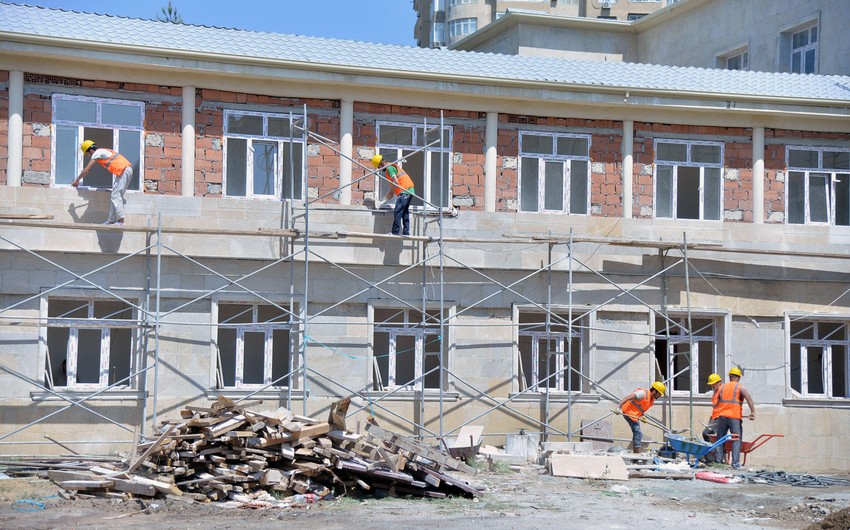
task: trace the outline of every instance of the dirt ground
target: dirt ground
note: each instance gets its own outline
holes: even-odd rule
[[[410,528],[446,528],[464,530],[538,528],[659,530],[689,527],[735,529],[758,528],[827,530],[833,528],[850,529],[850,487],[806,488],[788,485],[722,484],[699,480],[633,479],[626,481],[584,480],[549,476],[542,467],[529,465],[520,471],[482,472],[475,476],[456,475],[483,490],[479,500],[455,498],[441,500],[416,498],[350,496],[282,509],[243,509],[212,504],[192,504],[175,499],[117,500],[101,498],[69,501],[57,497],[57,487],[47,481],[31,478],[0,480],[0,528],[29,530],[81,528],[120,530],[180,529],[265,529],[269,527],[305,527],[346,530],[359,527],[371,530]]]

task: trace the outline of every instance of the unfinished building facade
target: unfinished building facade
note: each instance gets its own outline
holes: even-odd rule
[[[0,193],[3,203],[0,230],[0,415],[4,453],[55,453],[57,441],[84,453],[126,450],[187,404],[202,404],[221,395],[321,415],[340,397],[352,397],[352,426],[372,415],[391,428],[430,439],[451,436],[466,424],[484,425],[488,444],[523,429],[557,440],[576,439],[600,418],[610,422],[616,444],[628,439],[628,425],[610,414],[620,397],[661,378],[670,391],[652,413],[667,425],[699,434],[712,409],[706,377],[738,366],[756,403],[756,421],[744,425],[744,440],[766,432],[786,435],[749,458],[754,465],[780,455],[789,468],[845,469],[850,401],[850,79],[487,55],[258,33],[0,4]],[[86,161],[78,146],[84,138],[120,151],[135,165],[124,227],[100,227],[109,205],[109,174],[92,174],[79,189],[69,186]],[[374,207],[389,188],[368,162],[376,152],[401,163],[415,181],[412,238],[388,236],[392,211]],[[662,442],[661,430],[646,437]]]

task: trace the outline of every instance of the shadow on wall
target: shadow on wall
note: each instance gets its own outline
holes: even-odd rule
[[[101,224],[107,219],[109,210],[110,200],[109,189],[96,189],[92,188],[84,189],[77,188],[77,192],[81,202],[71,201],[68,208],[69,215],[74,223]],[[117,227],[105,228],[101,230],[97,230],[98,244],[102,252],[114,253],[119,250],[123,237],[123,231]]]
[[[368,198],[363,201],[365,207],[372,209],[373,215],[373,233],[379,234],[390,235],[393,221],[393,209],[387,207],[379,208],[373,199]],[[374,243],[380,247],[384,254],[383,264],[388,265],[396,265],[400,263],[400,254],[403,249],[404,240],[400,237],[394,238],[375,238]]]

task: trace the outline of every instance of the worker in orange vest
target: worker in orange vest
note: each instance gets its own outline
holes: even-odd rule
[[[664,396],[667,387],[660,381],[654,381],[649,389],[639,388],[622,399],[619,404],[619,409],[632,430],[633,434],[631,448],[632,452],[639,453],[642,451],[642,434],[639,421],[646,421],[641,419],[658,398]]]
[[[395,235],[410,236],[410,228],[409,209],[415,191],[413,181],[405,171],[396,163],[388,164],[379,153],[371,158],[372,167],[381,170],[382,176],[390,181],[390,188],[381,204],[385,203],[395,195],[394,217],[391,234]]]
[[[722,385],[722,377],[715,373],[713,373],[708,376],[707,384],[713,392],[712,399],[712,403],[713,407],[709,423],[706,426],[702,433],[704,441],[710,441],[712,436],[716,436],[718,402],[720,395],[719,389]],[[705,456],[706,462],[722,462],[722,449],[718,447]]]
[[[755,411],[751,394],[739,383],[743,373],[738,367],[732,367],[729,372],[729,381],[721,386],[718,393],[717,403],[714,409],[717,417],[716,422],[716,428],[718,439],[724,436],[730,431],[733,435],[732,453],[731,464],[733,469],[739,469],[742,431],[743,404],[745,400],[749,408],[749,420],[755,420]]]
[[[111,225],[123,225],[125,220],[124,205],[124,196],[133,175],[132,164],[123,156],[114,150],[105,148],[97,148],[93,140],[84,140],[80,146],[84,155],[90,155],[91,157],[88,163],[71,185],[76,188],[97,162],[114,175],[111,196],[111,204],[108,219],[102,224]]]

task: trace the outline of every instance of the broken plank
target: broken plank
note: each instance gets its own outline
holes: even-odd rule
[[[127,468],[126,473],[131,474],[156,450],[158,446],[164,442],[165,440],[176,427],[176,425],[170,425],[144,453],[138,457],[136,461]]]
[[[366,427],[367,432],[382,440],[390,443],[405,450],[416,454],[424,458],[445,466],[451,469],[463,471],[467,473],[474,474],[478,473],[476,469],[438,450],[416,442],[403,436],[381,428],[371,424],[367,424]]]

